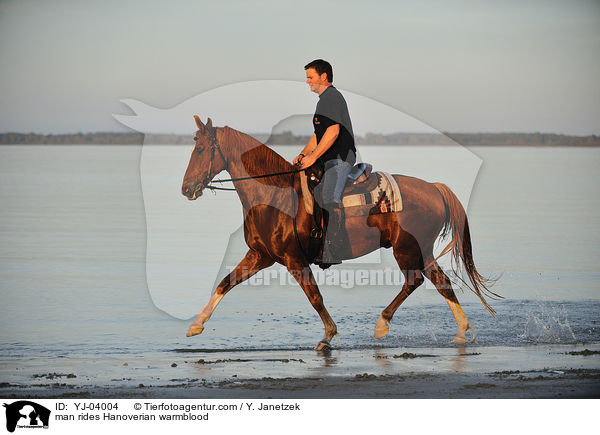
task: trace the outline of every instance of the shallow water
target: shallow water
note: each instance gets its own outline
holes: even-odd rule
[[[283,280],[276,266],[270,286],[256,280],[231,291],[218,308],[200,337],[185,338],[189,321],[177,319],[154,307],[146,282],[146,226],[139,171],[140,148],[109,146],[2,146],[0,152],[0,289],[2,295],[0,349],[3,378],[13,380],[19,366],[23,373],[64,371],[90,360],[122,362],[133,359],[168,360],[178,349],[215,350],[225,354],[253,349],[268,352],[279,350],[289,356],[312,349],[324,333],[322,323],[298,286]],[[456,292],[477,335],[474,346],[515,348],[536,345],[590,345],[600,342],[600,276],[596,261],[600,253],[600,197],[597,193],[600,149],[471,148],[483,161],[468,207],[476,265],[486,275],[502,275],[493,290],[507,299],[490,302],[498,313],[494,319],[470,291]],[[446,303],[429,284],[419,289],[398,309],[388,336],[382,340],[373,339],[373,328],[381,311],[399,292],[399,283],[367,283],[341,282],[321,286],[327,308],[338,325],[339,336],[332,342],[337,351],[346,352],[374,349],[431,348],[452,350],[456,324]],[[337,266],[339,280],[352,276],[364,265]],[[380,268],[395,267],[389,251],[382,251]],[[194,260],[181,259],[187,268]],[[295,152],[290,148],[281,148],[285,154]],[[210,233],[202,240],[210,246]],[[233,258],[241,253],[227,252]],[[106,376],[111,376],[108,363]]]
[[[408,348],[390,348],[336,349],[325,355],[304,349],[261,349],[217,351],[196,350],[120,355],[76,355],[66,358],[42,357],[11,357],[2,359],[3,388],[22,394],[24,386],[31,393],[56,389],[54,394],[82,391],[93,391],[99,389],[149,387],[167,387],[180,386],[184,388],[207,386],[217,389],[220,381],[233,382],[254,379],[346,377],[351,378],[364,375],[393,376],[460,373],[468,375],[501,373],[514,377],[545,373],[560,375],[566,370],[597,370],[599,346],[588,346],[595,355],[589,356],[581,355],[582,347],[569,345],[540,345],[516,347],[472,347],[448,348],[430,347]]]

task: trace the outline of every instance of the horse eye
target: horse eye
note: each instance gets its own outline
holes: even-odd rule
[[[193,138],[195,142],[196,141],[199,139],[196,137]]]

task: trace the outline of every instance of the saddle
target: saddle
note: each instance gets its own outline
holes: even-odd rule
[[[396,212],[400,212],[404,209],[400,187],[393,175],[382,171],[373,172],[371,163],[359,163],[353,167],[347,178],[342,197],[342,209],[344,218]],[[323,246],[324,236],[324,231],[328,223],[328,212],[318,205],[322,204],[321,191],[319,184],[323,176],[324,169],[316,163],[300,174],[300,178],[305,208],[308,214],[312,216],[314,221],[311,231],[310,244],[308,254],[311,260],[316,259]]]
[[[301,182],[304,195],[305,207],[308,213],[313,216],[314,224],[310,236],[309,256],[312,262],[318,256],[323,247],[324,237],[324,229],[327,228],[328,220],[328,212],[320,207],[321,199],[321,189],[317,188],[324,174],[324,167],[314,163],[306,172],[301,173]],[[353,167],[351,171],[348,175],[342,198],[354,195],[370,192],[377,188],[379,182],[379,178],[377,174],[372,172],[372,165],[368,163],[359,163]]]

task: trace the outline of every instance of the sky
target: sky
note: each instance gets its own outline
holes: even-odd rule
[[[579,135],[600,134],[600,1],[425,1],[338,2],[256,1],[205,2],[201,1],[64,1],[0,0],[0,132],[66,133],[108,131],[131,131],[111,115],[133,113],[121,100],[130,98],[164,110],[218,87],[249,81],[268,80],[305,81],[304,64],[319,57],[329,60],[334,66],[334,86],[392,107],[442,132],[540,132]],[[254,116],[261,117],[261,101],[257,100]]]

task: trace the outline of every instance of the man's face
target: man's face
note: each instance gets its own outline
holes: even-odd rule
[[[327,80],[327,74],[325,73],[319,75],[314,68],[308,68],[306,71],[306,76],[307,78],[306,83],[310,86],[311,91],[319,94],[325,90],[329,86],[329,82]]]

